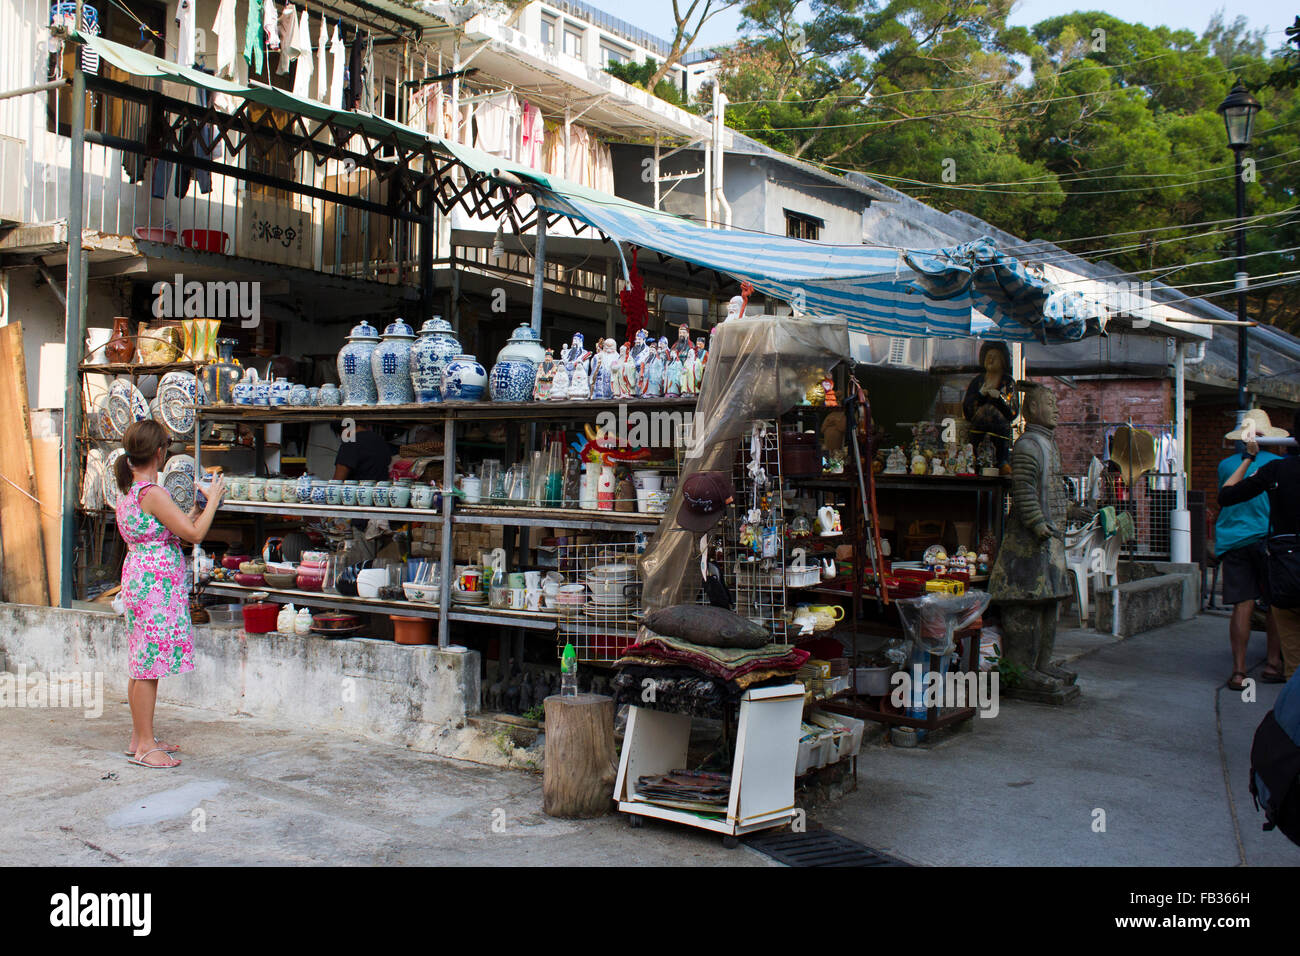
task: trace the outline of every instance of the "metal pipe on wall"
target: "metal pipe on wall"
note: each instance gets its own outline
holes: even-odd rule
[[[62,501],[61,528],[60,607],[71,608],[74,597],[74,566],[76,538],[76,514],[80,467],[78,441],[82,420],[82,402],[79,369],[85,332],[86,266],[82,237],[85,219],[84,200],[84,173],[86,78],[78,60],[73,76],[73,96],[71,122],[71,149],[67,225],[66,229],[68,246],[65,322],[65,387],[62,442]],[[83,0],[76,0],[75,23],[81,25]]]

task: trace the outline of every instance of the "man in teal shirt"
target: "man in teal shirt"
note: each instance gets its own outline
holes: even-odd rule
[[[1223,602],[1233,607],[1230,623],[1230,640],[1234,669],[1228,684],[1229,690],[1240,691],[1246,676],[1246,654],[1250,631],[1251,616],[1257,600],[1262,596],[1260,585],[1265,569],[1264,541],[1269,529],[1269,501],[1265,494],[1251,500],[1222,508],[1218,514],[1215,527],[1215,549],[1220,561]],[[1267,665],[1260,679],[1271,683],[1283,681],[1279,638],[1271,613],[1266,617]],[[1281,429],[1273,429],[1264,410],[1251,410],[1245,414],[1255,423],[1255,433],[1260,435],[1285,434]],[[1218,483],[1221,488],[1242,462],[1242,454],[1238,452],[1220,462],[1218,469]],[[1262,450],[1247,471],[1247,477],[1278,456]],[[1240,441],[1242,431],[1238,428],[1224,436],[1229,440]]]

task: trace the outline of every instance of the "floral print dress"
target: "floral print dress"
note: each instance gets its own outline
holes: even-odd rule
[[[129,674],[134,679],[152,679],[185,673],[194,669],[192,636],[185,560],[178,538],[155,517],[143,511],[139,500],[149,487],[157,487],[151,482],[136,482],[119,500],[116,510],[118,528],[129,549],[123,566],[121,588],[129,632]]]

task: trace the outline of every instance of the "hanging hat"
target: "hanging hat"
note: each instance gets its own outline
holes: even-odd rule
[[[1288,437],[1289,433],[1284,429],[1272,425],[1266,412],[1262,409],[1251,409],[1244,413],[1241,424],[1236,428],[1225,435],[1225,439],[1231,441],[1243,440],[1243,431],[1248,423],[1252,424],[1255,437],[1272,438],[1281,438]]]
[[[1136,478],[1155,467],[1156,463],[1156,445],[1154,436],[1148,431],[1136,429],[1131,425],[1126,424],[1119,427],[1111,438],[1110,460],[1119,466],[1126,482],[1131,486]]]
[[[693,473],[681,482],[682,501],[677,514],[677,524],[686,530],[699,533],[707,531],[719,522],[726,513],[726,506],[734,499],[734,487],[728,475],[719,471]]]

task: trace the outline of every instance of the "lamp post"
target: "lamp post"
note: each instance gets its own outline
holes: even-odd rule
[[[1260,105],[1239,80],[1217,110],[1224,118],[1229,147],[1234,151],[1234,177],[1236,185],[1236,250],[1237,264],[1236,279],[1238,321],[1242,323],[1238,328],[1237,384],[1238,396],[1238,420],[1248,407],[1247,370],[1248,339],[1247,312],[1247,275],[1245,269],[1245,182],[1243,176],[1243,151],[1250,146],[1255,114],[1261,109]]]

